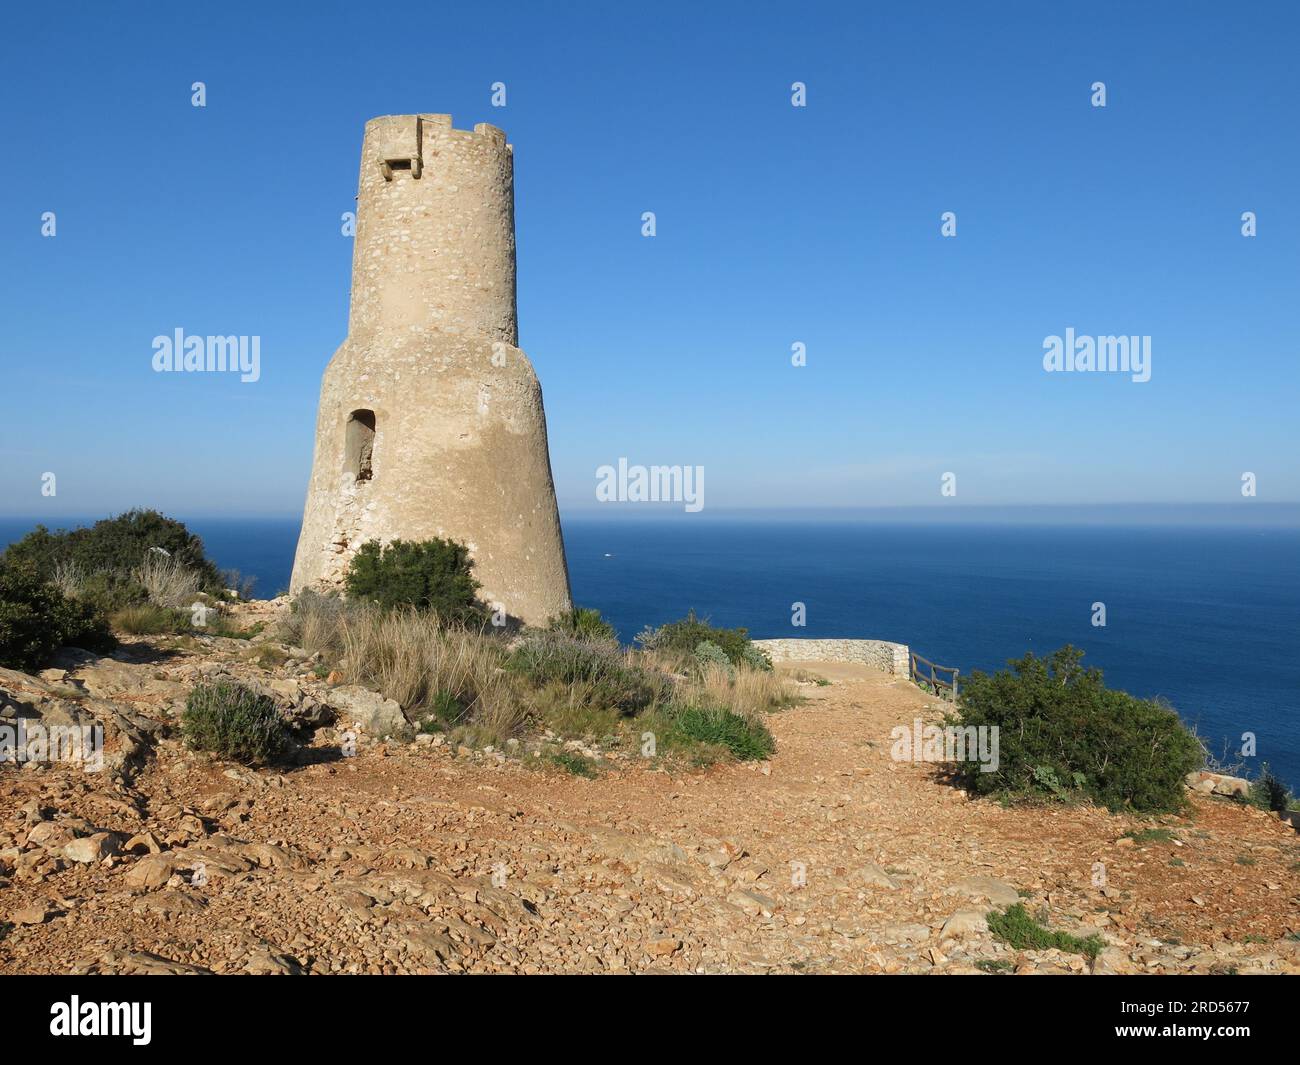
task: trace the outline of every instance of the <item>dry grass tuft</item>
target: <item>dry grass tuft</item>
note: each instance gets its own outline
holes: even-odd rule
[[[157,552],[149,552],[144,559],[132,572],[132,579],[145,588],[150,602],[165,608],[176,609],[190,606],[200,591],[201,580],[198,573],[186,567],[176,558]]]
[[[701,697],[700,701],[714,705],[725,706],[746,717],[773,711],[796,703],[797,697],[784,678],[771,671],[755,669],[745,664],[729,669],[718,665],[706,664],[695,670],[694,687]]]
[[[435,615],[410,609],[388,610],[313,594],[300,595],[286,628],[292,641],[312,653],[319,652],[349,680],[371,688],[397,701],[414,721],[468,727],[481,742],[500,742],[521,731],[527,715],[526,706],[516,696],[503,669],[505,649],[498,637],[455,627],[443,627]]]

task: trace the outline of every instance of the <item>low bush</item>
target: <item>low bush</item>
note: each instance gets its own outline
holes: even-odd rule
[[[1105,688],[1101,671],[1081,666],[1082,652],[1067,646],[1042,659],[1031,654],[1011,663],[1012,670],[987,675],[976,671],[966,680],[960,703],[960,725],[998,728],[999,756],[996,770],[982,773],[979,761],[958,762],[958,775],[973,792],[1011,797],[1037,795],[1084,797],[1112,808],[1149,812],[1172,812],[1184,806],[1184,777],[1204,763],[1205,751],[1171,707]]]
[[[580,639],[553,632],[543,631],[526,635],[509,658],[509,668],[527,678],[533,685],[540,687],[552,682],[583,685],[592,704],[617,709],[626,714],[632,714],[650,705],[667,687],[667,680],[630,662],[615,643]]]
[[[69,596],[89,605],[103,614],[113,614],[130,606],[139,606],[149,601],[148,589],[126,571],[114,571],[102,570],[97,573],[84,573],[76,584],[70,585]]]
[[[182,717],[182,734],[186,743],[194,750],[211,752],[221,757],[247,765],[264,765],[273,761],[283,753],[287,739],[282,717],[272,700],[232,680],[198,684],[190,693]]]
[[[154,559],[167,559],[177,572],[189,573],[198,588],[218,597],[224,588],[217,566],[206,557],[202,541],[181,523],[152,510],[133,510],[78,529],[53,531],[42,525],[8,547],[0,557],[0,561],[32,568],[41,581],[59,580],[65,590],[105,613],[145,600],[149,592],[131,573]],[[161,603],[169,607],[179,603]]]
[[[47,665],[54,652],[61,646],[75,646],[94,652],[107,652],[116,645],[105,617],[90,605],[65,596],[52,584],[42,580],[31,566],[0,563],[0,666],[33,672]]]
[[[617,634],[613,627],[602,618],[598,610],[591,608],[575,607],[557,617],[550,618],[547,625],[547,630],[559,632],[581,639],[597,641],[602,640],[617,641]]]
[[[603,705],[586,684],[554,681],[530,692],[527,697],[531,717],[561,737],[599,741],[618,733],[620,725],[626,719],[620,711]]]
[[[348,596],[384,608],[407,607],[430,612],[446,623],[479,626],[488,620],[487,608],[475,598],[480,584],[472,575],[473,562],[465,545],[442,539],[417,542],[395,540],[384,546],[372,540],[362,544],[351,560],[345,581]]]
[[[771,733],[763,723],[751,716],[740,714],[724,707],[694,704],[669,708],[668,713],[671,723],[669,740],[684,740],[723,747],[738,760],[762,760],[770,757],[775,752],[775,741]]]
[[[696,644],[693,653],[696,662],[703,667],[715,666],[721,669],[729,675],[734,675],[735,666],[725,652],[716,644],[707,640],[703,640]]]
[[[1280,813],[1288,810],[1292,805],[1293,797],[1289,788],[1282,780],[1273,774],[1269,765],[1265,763],[1261,768],[1259,775],[1251,784],[1249,797],[1252,804],[1260,808]]]
[[[732,665],[747,665],[754,669],[771,670],[772,664],[767,653],[753,644],[745,628],[726,629],[713,626],[705,619],[699,619],[692,609],[685,618],[665,624],[656,629],[647,629],[637,637],[638,642],[648,650],[674,650],[693,655],[700,644],[706,642],[718,647]]]

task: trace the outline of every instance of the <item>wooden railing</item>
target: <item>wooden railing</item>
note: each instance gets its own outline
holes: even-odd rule
[[[913,681],[930,685],[936,693],[942,696],[947,692],[955,704],[958,692],[958,668],[940,666],[914,652],[910,652],[910,674]],[[942,678],[941,674],[947,674],[947,679]]]

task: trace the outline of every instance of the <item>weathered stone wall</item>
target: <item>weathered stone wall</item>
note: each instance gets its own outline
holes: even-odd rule
[[[819,661],[862,662],[896,675],[907,676],[909,672],[909,650],[907,645],[879,640],[845,639],[784,638],[778,639],[754,640],[755,644],[767,651],[774,661]]]
[[[321,388],[314,462],[290,590],[339,587],[355,549],[368,540],[449,538],[468,544],[484,601],[501,604],[512,618],[539,624],[571,606],[567,570],[552,478],[541,389],[529,360],[517,346],[512,153],[501,131],[483,124],[471,132],[451,129],[450,115],[387,116],[368,122],[363,142],[349,335],[327,366]],[[348,421],[356,411],[374,412],[374,432],[365,479],[348,447]]]
[[[365,127],[360,171],[349,328],[350,338],[371,330],[437,329],[450,334],[476,334],[517,347],[513,151],[500,128],[480,123],[472,132],[452,129],[450,115],[405,115],[374,118]],[[410,153],[421,164],[418,178],[413,169],[393,170],[387,178],[380,161]]]

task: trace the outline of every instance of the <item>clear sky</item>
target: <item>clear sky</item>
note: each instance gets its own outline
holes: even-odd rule
[[[351,247],[339,217],[353,206],[363,122],[381,113],[449,112],[460,129],[486,120],[504,128],[515,148],[521,342],[543,381],[556,486],[565,513],[595,506],[596,467],[618,462],[704,466],[708,509],[939,505],[942,474],[957,474],[957,503],[1242,502],[1241,474],[1256,474],[1259,502],[1299,500],[1300,4],[1282,3],[445,4],[388,2],[336,4],[8,4],[0,24],[0,275],[4,429],[0,439],[0,515],[99,515],[142,504],[181,514],[299,515],[306,492],[320,374],[346,333]],[[153,373],[151,339],[174,331],[261,336],[261,380]],[[1043,371],[1043,339],[1066,332],[1151,336],[1151,378]],[[1258,236],[1242,237],[1242,212],[1256,212]],[[807,84],[807,107],[791,106],[793,82]],[[944,211],[957,214],[957,236],[940,235]],[[57,497],[40,495],[44,472],[57,474]],[[206,108],[190,105],[194,81],[206,83]],[[505,82],[507,107],[491,106],[492,83]],[[657,236],[641,236],[644,211],[657,214]],[[42,237],[42,213],[55,212],[57,236]],[[793,343],[806,344],[807,366],[791,366]],[[1091,106],[1095,81],[1106,83],[1106,107]]]

